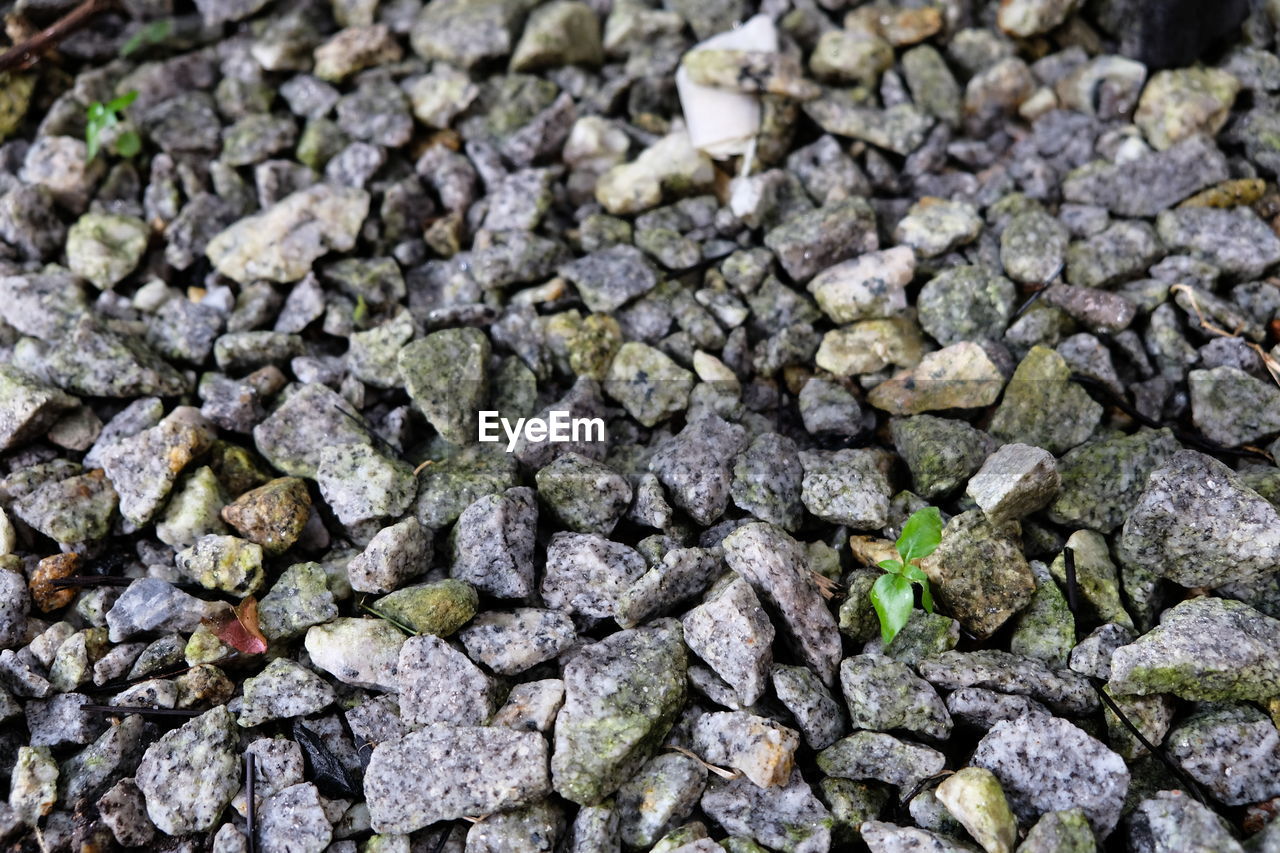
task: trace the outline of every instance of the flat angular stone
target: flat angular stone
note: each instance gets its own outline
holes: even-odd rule
[[[789,276],[797,282],[807,281],[817,273],[842,261],[879,248],[874,212],[865,199],[854,197],[832,203],[816,210],[796,215],[765,233],[764,242],[776,255]]]
[[[624,782],[617,794],[617,820],[622,841],[630,847],[650,848],[668,827],[688,817],[696,806],[706,787],[707,771],[696,759],[679,753],[666,752],[655,756],[643,765],[633,778]]]
[[[241,710],[237,722],[242,727],[251,727],[272,720],[306,716],[321,711],[335,700],[335,693],[328,683],[306,667],[287,659],[280,658],[273,661],[258,675],[245,680]]]
[[[199,538],[195,544],[179,553],[174,560],[178,570],[207,589],[221,590],[241,598],[256,593],[264,583],[263,550],[261,546],[238,537],[211,534]]]
[[[400,698],[400,719],[411,728],[435,724],[470,726],[485,724],[495,710],[494,687],[489,678],[463,654],[438,637],[431,635],[423,635],[406,639],[400,650],[397,672]]]
[[[433,539],[430,530],[422,527],[416,518],[410,517],[377,532],[363,552],[350,561],[347,570],[352,589],[362,592],[385,593],[397,589],[407,581],[426,572],[431,563]]]
[[[1132,644],[1116,649],[1112,656],[1110,688],[1117,694],[1171,693],[1185,699],[1201,701],[1266,701],[1280,690],[1280,623],[1240,602],[1200,596],[1183,602],[1162,613],[1159,625]]]
[[[204,601],[181,591],[166,581],[156,578],[142,578],[132,582],[107,612],[106,618],[110,631],[110,640],[114,643],[122,642],[137,634],[145,632],[194,631],[204,618],[209,618],[226,609],[225,603]]]
[[[954,616],[966,629],[981,637],[989,636],[1030,602],[1035,588],[1034,577],[1018,546],[1003,535],[980,510],[972,510],[950,518],[944,528],[940,546],[920,563],[934,587],[934,592]]]
[[[284,570],[268,592],[259,602],[258,612],[260,628],[269,640],[291,639],[302,634],[309,627],[329,621],[339,615],[334,593],[329,588],[325,571],[317,562],[296,563]]]
[[[523,731],[536,731],[545,734],[550,732],[564,700],[564,685],[561,679],[543,679],[516,685],[508,695],[506,703],[491,717],[489,725],[507,727]]]
[[[986,459],[979,471],[971,478],[965,493],[976,502],[988,518],[998,523],[1006,520],[1019,519],[1042,508],[1056,496],[1061,482],[1053,455],[1042,448],[1021,444],[1006,444]]]
[[[895,448],[911,473],[914,491],[926,499],[947,495],[972,476],[996,447],[994,440],[984,432],[959,419],[943,418],[930,415],[917,415],[912,417],[891,419],[890,430]]]
[[[680,366],[667,355],[656,349],[640,342],[628,341],[622,345],[614,356],[603,384],[603,390],[626,409],[629,414],[642,424],[650,427],[686,409],[690,392],[694,385],[694,375]]]
[[[1153,217],[1191,195],[1229,177],[1226,159],[1209,137],[1197,135],[1183,140],[1163,151],[1148,152],[1123,163],[1093,162],[1069,174],[1063,182],[1062,192],[1067,201],[1101,205],[1120,217]]]
[[[311,512],[312,506],[305,482],[297,478],[286,477],[277,479],[241,495],[221,511],[222,519],[232,526],[246,539],[263,547],[265,552],[272,555],[283,553],[296,542],[306,524]]]
[[[1128,818],[1129,826],[1130,848],[1137,853],[1154,853],[1159,850],[1192,849],[1221,851],[1221,853],[1243,853],[1244,849],[1235,838],[1227,822],[1213,810],[1182,791],[1159,791],[1149,798],[1141,800]],[[1256,849],[1267,849],[1265,843]]]
[[[534,591],[534,571],[533,558],[537,518],[537,507],[534,491],[525,486],[480,498],[466,508],[458,518],[451,539],[453,554],[451,576],[470,583],[480,592],[499,598],[527,599]]]
[[[94,741],[107,725],[107,721],[80,707],[90,702],[89,696],[78,693],[61,693],[44,700],[33,699],[27,702],[25,708],[27,728],[30,734],[30,745],[37,747],[47,746],[55,748],[73,744],[85,745]]]
[[[703,603],[689,611],[683,618],[684,639],[689,649],[709,664],[716,673],[737,692],[739,699],[744,706],[754,705],[765,691],[772,660],[771,648],[774,635],[774,629],[750,584],[737,575],[730,575],[728,581],[715,585]]]
[[[1130,773],[1122,758],[1070,722],[1056,717],[1028,716],[1016,721],[998,723],[979,743],[972,759],[974,765],[991,771],[999,780],[1015,813],[1022,822],[1029,823],[1043,813],[1077,807],[1083,809],[1093,829],[1103,838],[1110,834],[1118,822],[1130,780]]]
[[[1247,206],[1224,208],[1186,207],[1163,212],[1157,217],[1156,226],[1160,238],[1171,251],[1185,253],[1212,264],[1224,273],[1246,280],[1257,278],[1280,260],[1280,238]]]
[[[721,516],[728,504],[733,460],[746,445],[745,429],[710,414],[687,425],[674,439],[658,448],[650,459],[649,470],[657,476],[671,495],[675,505],[685,510],[700,524],[710,524]]]
[[[746,778],[761,788],[788,784],[794,765],[794,753],[799,744],[799,733],[766,718],[742,712],[716,712],[702,715],[694,724],[692,737],[693,747],[706,762],[720,766],[726,766],[741,771]]]
[[[975,853],[976,848],[947,836],[916,827],[905,827],[877,820],[868,820],[861,824],[860,831],[861,837],[872,853],[906,853],[906,851],[928,851],[928,853]]]
[[[916,367],[899,373],[869,391],[867,401],[873,406],[895,415],[909,415],[948,409],[985,407],[997,401],[1005,385],[1006,377],[984,349],[975,342],[960,342],[925,355]]]
[[[1048,517],[1056,523],[1074,527],[1086,527],[1102,533],[1109,533],[1121,526],[1137,504],[1145,489],[1149,475],[1181,447],[1169,430],[1144,430],[1129,436],[1121,436],[1089,443],[1070,450],[1058,460],[1058,470],[1062,484],[1060,492],[1048,509]]]
[[[595,804],[614,791],[640,768],[662,741],[684,702],[687,661],[677,622],[661,620],[646,628],[621,631],[581,650],[564,668],[565,704],[557,720],[552,770],[556,791],[565,798],[583,805]]]
[[[773,686],[778,699],[791,713],[810,747],[816,750],[821,750],[835,742],[847,728],[845,715],[840,706],[820,679],[807,667],[775,664],[772,671]]]
[[[836,524],[843,524],[859,531],[883,528],[888,519],[890,486],[879,465],[879,456],[873,451],[862,449],[846,449],[831,452],[813,451],[800,452],[800,459],[804,472],[802,483],[802,501],[810,513],[823,520]]]
[[[850,779],[873,779],[897,786],[904,797],[926,779],[938,773],[946,763],[942,753],[925,746],[896,738],[888,734],[868,731],[858,731],[836,742],[818,753],[818,765],[827,775]]]
[[[496,812],[538,802],[552,791],[547,769],[548,755],[547,743],[542,735],[499,727],[465,727],[431,726],[396,740],[383,742],[373,749],[363,782],[374,832],[406,834],[439,821]],[[426,766],[432,771],[424,775],[421,771]]]
[[[126,847],[136,847],[146,845],[152,841],[156,831],[146,814],[145,798],[132,777],[121,780],[98,799],[96,806],[103,822],[111,831],[117,842]]]
[[[234,717],[221,705],[165,734],[146,751],[136,773],[136,784],[145,797],[148,816],[161,831],[171,835],[211,831],[217,826],[223,811],[238,789],[240,782],[240,767],[237,730]]]
[[[838,629],[835,620],[818,590],[809,568],[808,555],[801,545],[780,529],[760,521],[742,526],[726,537],[722,544],[728,566],[748,581],[759,595],[780,613],[787,638],[797,649],[802,659],[828,684],[833,683],[841,653]]]
[[[1038,346],[1032,348],[1015,371],[1005,391],[1004,397],[991,422],[990,431],[995,438],[1007,442],[1020,442],[1042,448],[1054,454],[1063,453],[1084,442],[1092,433],[1102,416],[1102,406],[1090,398],[1085,390],[1070,381],[1071,370],[1059,353],[1044,347]]]
[[[632,488],[626,479],[609,467],[576,453],[566,453],[538,471],[535,478],[539,497],[549,505],[553,514],[560,522],[573,531],[607,536],[630,504],[632,497]]]
[[[1025,696],[1007,694],[976,687],[963,687],[952,691],[946,698],[946,707],[955,720],[980,729],[989,729],[1001,720],[1013,720],[1030,713],[1050,714],[1049,710],[1039,702]]]
[[[576,631],[569,616],[559,611],[530,608],[520,608],[509,613],[492,611],[482,613],[460,632],[459,637],[469,656],[500,675],[514,675],[561,654],[571,648],[577,641]]]
[[[1212,586],[1247,580],[1274,570],[1280,563],[1280,516],[1274,507],[1242,483],[1236,474],[1222,463],[1197,451],[1183,450],[1175,453],[1148,477],[1146,487],[1124,525],[1118,548],[1123,559],[1187,587]]]
[[[1166,743],[1170,756],[1217,799],[1227,805],[1240,805],[1267,800],[1280,794],[1280,734],[1265,714],[1248,704],[1200,713],[1185,721],[1170,732]]]
[[[376,610],[419,633],[443,637],[451,635],[475,616],[478,606],[478,596],[474,588],[465,582],[447,578],[439,581],[405,587],[380,598],[373,604]]]
[[[785,785],[761,788],[744,777],[727,781],[717,777],[710,779],[701,801],[702,810],[728,832],[753,839],[783,853],[821,853],[830,849],[832,820],[830,814],[814,794],[797,768]]]
[[[764,433],[754,439],[748,448],[738,455],[733,468],[733,479],[730,485],[730,494],[735,505],[759,519],[793,531],[802,519],[804,507],[801,498],[803,471],[795,442],[789,438],[776,433]]]
[[[366,443],[349,443],[326,447],[321,451],[314,474],[322,496],[342,523],[351,526],[374,520],[399,516],[409,507],[415,496],[417,484],[410,466],[401,460],[390,458]]]
[[[633,628],[655,615],[667,612],[683,602],[704,592],[722,572],[722,564],[717,554],[710,550],[699,548],[671,548],[648,570],[621,592],[614,605],[614,618],[621,628]]]
[[[561,267],[558,272],[574,285],[588,308],[594,312],[611,312],[652,290],[658,283],[658,275],[652,265],[639,250],[627,245],[619,245],[600,250],[577,259]]]
[[[0,450],[7,450],[38,437],[65,412],[70,410],[78,404],[77,399],[57,389],[46,385],[35,378],[7,364],[0,366],[0,426]]]
[[[287,787],[269,797],[262,806],[259,820],[257,846],[264,853],[321,853],[329,846],[333,832],[318,791],[312,783],[306,782]]]
[[[315,666],[328,672],[345,683],[369,689],[392,691],[398,690],[397,666],[401,647],[405,641],[405,635],[383,619],[347,618],[336,619],[328,623],[309,628],[303,643]]]
[[[466,850],[475,853],[504,853],[511,850],[529,851],[533,853],[553,853],[557,848],[557,843],[565,828],[565,815],[562,807],[554,801],[545,800],[538,803],[499,813],[472,825],[466,835]]]
[[[806,285],[821,309],[836,323],[847,323],[869,319],[894,317],[903,314],[907,307],[905,288],[912,280],[916,267],[915,256],[909,247],[899,246],[865,254],[822,270]]]
[[[72,544],[101,539],[109,534],[119,503],[118,494],[102,469],[94,469],[87,473],[44,484],[13,502],[11,506],[13,514],[36,530],[61,544]]]
[[[1273,382],[1265,381],[1233,366],[1221,366],[1208,370],[1192,370],[1187,375],[1193,422],[1199,431],[1212,442],[1228,447],[1254,443],[1280,432],[1280,391]]]
[[[1089,713],[1098,707],[1098,700],[1088,681],[1082,676],[1068,670],[1055,671],[1037,659],[1025,658],[998,650],[983,650],[972,652],[948,651],[920,662],[917,669],[923,677],[935,686],[950,690],[971,687],[978,687],[1031,697],[1046,704],[1058,712],[1078,715]]]
[[[928,682],[915,675],[907,665],[889,658],[875,655],[857,655],[843,660],[840,667],[840,681],[853,728],[882,731],[903,730],[935,740],[947,739],[951,730],[951,720],[942,700]]]
[[[103,453],[102,464],[120,499],[120,511],[125,518],[137,525],[144,525],[158,512],[181,472],[190,461],[207,451],[215,438],[214,428],[195,408],[183,406],[175,409],[157,425],[113,445]]]
[[[368,434],[361,427],[359,417],[355,423],[343,413],[355,414],[345,399],[326,386],[318,383],[308,383],[292,390],[277,409],[252,430],[255,447],[273,467],[291,476],[315,478],[324,451],[340,446],[369,443]]]
[[[489,341],[482,331],[472,328],[440,330],[406,345],[398,355],[399,370],[406,391],[416,407],[444,439],[455,444],[467,444],[478,439],[478,413],[488,395],[487,364],[490,354]]]

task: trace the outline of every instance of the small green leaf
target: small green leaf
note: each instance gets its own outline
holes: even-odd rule
[[[140,29],[125,42],[120,51],[120,57],[127,57],[145,46],[161,43],[169,36],[172,30],[173,24],[172,19],[160,19],[149,23]]]
[[[880,621],[883,641],[888,646],[907,622],[914,605],[914,594],[911,581],[897,574],[884,574],[877,579],[870,592],[871,601]]]
[[[934,613],[934,605],[928,580],[926,579],[917,583],[921,588],[921,598],[924,609],[929,613]]]
[[[90,161],[94,159],[99,151],[100,143],[99,137],[103,128],[102,123],[90,120],[87,124],[85,133],[86,149],[86,159]]]
[[[116,151],[121,157],[130,158],[138,154],[141,148],[141,141],[139,135],[133,131],[127,131],[119,136],[116,141]]]
[[[369,310],[367,303],[363,294],[358,294],[356,304],[352,315],[353,323],[358,327],[363,328],[368,319]]]
[[[928,583],[928,577],[921,568],[915,565],[904,565],[900,573],[909,579],[913,581],[924,583]]]
[[[109,112],[116,113],[123,110],[132,104],[138,96],[137,90],[132,90],[110,101],[105,105],[105,109]]]
[[[905,564],[932,554],[940,544],[942,532],[942,523],[940,511],[935,507],[926,507],[913,513],[904,526],[896,544],[897,549]]]
[[[904,565],[897,560],[887,559],[878,562],[878,566],[888,572],[899,574],[903,573]]]

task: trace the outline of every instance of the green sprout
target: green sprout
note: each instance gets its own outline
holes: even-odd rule
[[[145,47],[161,43],[171,35],[173,27],[173,20],[165,18],[153,21],[145,25],[136,32],[125,42],[120,51],[120,57],[127,57]]]
[[[101,147],[101,136],[106,130],[119,124],[121,112],[129,106],[138,96],[138,91],[131,91],[108,102],[95,102],[89,105],[86,112],[87,119],[85,136],[86,146],[86,156],[89,161],[95,158]],[[135,156],[141,150],[141,141],[136,131],[128,130],[115,139],[115,149],[119,155],[127,158]]]
[[[879,618],[883,642],[887,646],[907,623],[914,605],[914,585],[920,585],[922,603],[926,611],[933,613],[933,603],[927,575],[918,565],[918,560],[932,554],[940,544],[942,531],[941,515],[937,507],[926,507],[915,512],[906,522],[896,543],[900,560],[886,559],[877,564],[887,572],[876,580],[870,592],[870,599]]]

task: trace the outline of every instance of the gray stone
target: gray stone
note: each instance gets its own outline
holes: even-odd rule
[[[622,405],[632,417],[645,426],[650,427],[686,409],[690,392],[694,385],[694,375],[680,366],[661,351],[640,342],[628,341],[622,345],[614,356],[603,384],[605,393]]]
[[[314,476],[325,501],[344,525],[353,526],[366,522],[395,517],[403,513],[414,500],[417,485],[411,466],[401,460],[388,457],[367,443],[352,442],[323,448],[320,452]],[[417,551],[430,552],[430,542],[418,543]],[[418,540],[423,540],[429,535],[424,531],[418,531]],[[366,591],[387,591],[380,588]],[[401,538],[398,533],[393,538]]]
[[[1049,518],[1058,524],[1089,528],[1107,534],[1120,526],[1137,504],[1151,472],[1160,467],[1180,446],[1168,430],[1153,431],[1143,430],[1131,436],[1121,436],[1089,443],[1068,451],[1057,463],[1062,485],[1061,491],[1048,510]]]
[[[1209,701],[1266,701],[1280,689],[1280,623],[1239,602],[1201,596],[1182,602],[1161,614],[1160,625],[1131,644],[1118,649],[1112,654],[1110,687],[1116,694],[1137,694],[1170,693],[1186,699]]]
[[[306,716],[321,711],[335,700],[335,693],[328,683],[307,668],[288,659],[278,658],[270,663],[259,675],[246,679],[243,686],[243,698],[238,723],[242,727],[256,726],[268,721]]]
[[[309,383],[294,388],[269,417],[253,429],[254,442],[258,451],[273,467],[291,476],[315,478],[323,454],[336,448],[351,445],[367,445],[370,441],[363,419],[358,418],[354,421],[342,413],[354,414],[345,399],[326,386],[318,383]]]
[[[1209,807],[1200,803],[1183,791],[1158,791],[1152,797],[1141,800],[1128,818],[1130,849],[1136,853],[1154,853],[1165,850],[1211,850],[1223,853],[1243,853],[1244,849],[1234,837],[1230,828],[1224,819]]]
[[[0,406],[0,450],[6,450],[16,447],[42,435],[61,415],[78,405],[77,399],[57,389],[46,385],[34,377],[7,364],[0,366],[0,398],[3,402]]]
[[[88,696],[80,693],[60,693],[52,696],[46,700],[32,699],[25,704],[26,725],[30,735],[29,741],[31,746],[56,748],[74,744],[84,745],[94,741],[109,723],[103,718],[81,708],[91,700]]]
[[[867,319],[894,317],[905,313],[907,305],[905,288],[912,281],[916,265],[914,253],[907,247],[894,247],[889,249],[863,254],[853,259],[844,261],[819,272],[807,285],[819,306],[833,321],[843,323]]]
[[[976,687],[1030,697],[1046,704],[1056,712],[1079,715],[1088,713],[1098,708],[1098,701],[1088,679],[1068,670],[1053,670],[1042,661],[996,650],[983,650],[972,652],[948,651],[920,662],[917,668],[921,675],[932,684],[947,690]]]
[[[1049,709],[1035,700],[1025,696],[1005,694],[977,687],[962,687],[951,692],[946,698],[946,706],[953,719],[967,725],[982,729],[991,729],[998,721],[1015,720],[1027,714],[1050,714]]]
[[[873,451],[862,449],[846,449],[832,452],[810,451],[799,453],[804,472],[802,482],[802,500],[807,510],[822,520],[837,524],[844,524],[858,530],[869,530],[884,527],[888,518],[890,486],[879,464],[880,457]]]
[[[110,640],[114,643],[122,642],[137,634],[147,632],[194,631],[204,618],[210,618],[226,608],[225,603],[204,601],[179,590],[171,584],[158,578],[142,578],[132,582],[107,612],[106,618],[110,631]]]
[[[398,688],[397,667],[401,647],[405,641],[405,635],[389,623],[381,619],[343,617],[308,629],[303,643],[313,665],[331,674],[344,683],[366,688],[395,692]]]
[[[614,609],[614,619],[623,628],[635,627],[655,615],[668,611],[677,605],[704,592],[721,573],[722,565],[718,555],[712,550],[700,548],[671,548],[659,559],[646,555],[653,565],[617,597]]]
[[[1006,444],[986,459],[981,468],[969,481],[965,491],[992,521],[997,523],[1014,519],[1020,519],[1044,507],[1056,496],[1060,486],[1060,480],[1053,455],[1040,448],[1022,444]]]
[[[481,62],[506,56],[512,50],[515,31],[523,21],[528,5],[514,0],[485,0],[479,3],[450,1],[424,8],[413,25],[409,38],[414,49],[423,59],[440,60],[451,65],[469,68]]]
[[[549,607],[570,613],[599,618],[607,618],[614,615],[617,601],[622,592],[647,571],[644,558],[632,548],[596,535],[560,532],[553,535],[547,546],[546,568],[541,587],[542,598]]]
[[[374,832],[406,834],[438,821],[491,813],[538,802],[552,791],[547,771],[548,748],[541,734],[517,731],[504,727],[464,727],[432,726],[377,745],[372,754],[363,780]],[[430,773],[422,774],[423,767],[432,768]]]
[[[900,729],[935,740],[945,740],[951,732],[951,720],[942,700],[929,683],[915,675],[906,664],[879,655],[858,655],[844,659],[840,667],[840,679],[844,697],[849,710],[851,723],[854,728],[884,731]]]
[[[1265,801],[1280,794],[1280,734],[1267,716],[1249,704],[1200,712],[1169,732],[1167,747],[1169,754],[1188,773],[1219,801],[1230,806]]]
[[[539,681],[525,682],[515,686],[508,695],[506,703],[491,718],[490,725],[503,726],[525,731],[537,731],[545,734],[551,731],[564,699],[564,685],[561,679],[544,679]]]
[[[623,783],[617,794],[617,819],[621,840],[630,847],[649,848],[658,840],[666,829],[686,818],[696,806],[706,787],[707,771],[697,759],[677,753],[662,753],[649,760],[634,776]]]
[[[704,602],[687,613],[682,619],[686,645],[703,660],[728,684],[735,690],[743,706],[753,705],[764,693],[772,660],[771,647],[774,636],[774,630],[750,585],[740,577],[732,575],[730,580],[714,586]]]
[[[879,247],[875,226],[875,213],[864,198],[854,197],[833,203],[813,211],[797,214],[765,233],[764,243],[773,251],[788,274],[796,282],[806,281],[817,273],[842,261]]]
[[[283,571],[266,595],[260,600],[258,611],[260,628],[269,640],[290,639],[300,635],[309,627],[329,621],[339,615],[334,593],[329,588],[325,571],[317,562],[295,563]]]
[[[614,791],[643,765],[666,735],[684,701],[687,661],[677,622],[657,620],[651,627],[621,631],[581,650],[564,666],[565,703],[557,720],[552,770],[556,791],[565,798],[583,805],[594,805]]]
[[[647,293],[659,284],[657,273],[641,252],[632,246],[620,245],[611,247],[586,255],[560,267],[558,273],[573,284],[589,309],[595,312],[610,312]]]
[[[945,496],[971,477],[995,448],[995,442],[984,432],[961,420],[924,415],[890,420],[890,430],[894,446],[910,471],[915,492],[927,499]]]
[[[470,624],[459,633],[459,637],[469,656],[501,675],[515,675],[558,656],[573,647],[577,641],[576,631],[569,616],[559,611],[533,608],[519,608],[511,612],[487,611],[478,615]]]
[[[797,445],[790,438],[771,432],[757,436],[745,450],[737,456],[733,469],[733,479],[730,485],[730,494],[735,505],[760,520],[774,524],[787,530],[795,530],[802,520],[804,507],[801,498],[803,471],[799,458]]]
[[[517,461],[510,455],[486,445],[474,445],[426,467],[418,475],[418,496],[414,511],[424,526],[437,530],[454,522],[473,502],[487,495],[500,493],[509,488],[517,485]]]
[[[332,839],[332,829],[319,793],[313,784],[306,782],[287,787],[270,796],[262,806],[258,827],[257,848],[265,853],[323,853]]]
[[[708,763],[734,768],[759,787],[784,786],[790,779],[795,761],[795,751],[799,744],[799,733],[770,719],[743,712],[718,712],[704,714],[694,723],[692,734],[693,749]]]
[[[241,219],[210,240],[205,253],[221,273],[243,284],[258,278],[281,282],[297,281],[309,272],[314,261],[330,251],[348,251],[354,246],[356,235],[368,212],[370,194],[358,188],[339,188],[324,184],[318,184],[292,194],[261,213]]]
[[[761,522],[754,522],[738,528],[722,541],[726,564],[749,583],[761,597],[779,612],[786,638],[797,650],[801,658],[828,684],[833,684],[841,654],[838,628],[835,620],[818,590],[810,570],[807,551],[780,528]]]
[[[458,517],[451,540],[453,555],[451,576],[468,582],[481,592],[499,598],[527,599],[535,590],[533,557],[538,513],[534,491],[524,486],[479,498]]]
[[[851,93],[838,90],[829,90],[824,96],[804,103],[804,110],[822,130],[835,135],[854,138],[902,156],[909,155],[923,144],[935,120],[909,103],[900,103],[884,109],[867,106],[855,99]]]
[[[991,771],[1000,781],[1015,813],[1022,822],[1029,823],[1043,813],[1078,807],[1084,811],[1090,824],[1100,837],[1106,838],[1118,823],[1130,780],[1130,773],[1122,758],[1070,722],[1056,717],[1033,715],[1016,720],[997,723],[979,743],[972,759],[973,764]]]
[[[1154,228],[1144,222],[1135,220],[1123,220],[1112,224],[1105,230],[1082,241],[1073,242],[1068,248],[1066,256],[1066,280],[1073,284],[1088,287],[1102,287],[1138,277],[1164,252]]]
[[[819,768],[829,775],[853,780],[868,779],[881,781],[898,787],[900,794],[904,798],[929,777],[936,775],[945,766],[945,755],[933,749],[913,742],[898,739],[886,733],[867,731],[856,731],[818,753],[817,760]]]
[[[416,518],[411,517],[378,531],[362,553],[351,559],[347,570],[352,589],[362,592],[385,593],[397,589],[407,581],[425,572],[430,565],[432,553],[432,535],[430,530],[422,527]],[[322,462],[322,473],[325,467]]]
[[[408,345],[399,354],[399,367],[406,389],[415,406],[445,439],[456,444],[469,443],[477,439],[477,414],[488,394],[486,367],[490,352],[488,339],[481,331],[471,328],[441,330]]]
[[[1042,211],[1032,210],[1014,216],[1005,226],[1000,238],[1000,259],[1006,274],[1018,283],[1039,284],[1046,283],[1055,276],[1064,260],[1069,238],[1066,228],[1053,217]]]
[[[1274,507],[1242,483],[1235,473],[1218,461],[1195,451],[1178,451],[1149,476],[1144,492],[1126,521],[1119,545],[1123,562],[1132,563],[1188,587],[1213,586],[1247,580],[1272,570],[1280,560],[1280,517]]]
[[[944,254],[977,238],[982,229],[982,221],[973,205],[966,202],[927,197],[915,203],[895,228],[894,236],[897,242],[911,247],[918,256],[927,258]]]
[[[144,797],[133,778],[124,778],[98,799],[96,806],[103,822],[111,831],[117,842],[126,847],[138,847],[150,843],[155,835],[155,828],[147,817]]]
[[[1229,447],[1258,443],[1280,431],[1280,391],[1274,382],[1258,378],[1232,366],[1219,366],[1209,370],[1192,370],[1187,376],[1193,422],[1199,431],[1212,442]]]
[[[830,848],[832,818],[797,769],[784,786],[761,788],[744,777],[726,781],[715,777],[710,780],[701,800],[702,810],[728,832],[755,840],[769,848],[787,853],[822,853]]]
[[[861,824],[860,831],[861,837],[872,853],[906,853],[910,851],[922,853],[973,853],[977,849],[968,844],[944,835],[915,827],[906,827],[876,820],[869,820]]]
[[[632,490],[627,480],[609,467],[576,453],[566,453],[538,471],[535,477],[539,496],[550,508],[554,516],[572,531],[608,536],[631,502]]]
[[[687,425],[674,438],[658,447],[651,457],[648,466],[664,485],[676,506],[686,511],[698,524],[709,525],[722,515],[729,501],[734,458],[746,447],[746,431],[740,426],[727,422],[715,415],[708,415]]]
[[[1153,217],[1195,193],[1229,178],[1226,160],[1210,138],[1196,134],[1162,151],[1148,152],[1122,163],[1093,162],[1069,174],[1062,184],[1063,197],[1068,201],[1102,206],[1121,217]]]
[[[935,588],[935,594],[954,617],[969,631],[980,637],[988,636],[1029,603],[1034,592],[1034,580],[1031,570],[1017,545],[1011,541],[979,510],[972,510],[951,518],[945,525],[940,546],[920,563]]]
[[[1182,252],[1210,263],[1226,274],[1248,280],[1259,278],[1270,267],[1280,260],[1280,240],[1262,220],[1247,206],[1229,208],[1193,207],[1179,208],[1161,213],[1156,220],[1159,237],[1171,251]]]
[[[1035,346],[1029,351],[1013,374],[1000,405],[991,421],[990,433],[1003,442],[1019,442],[1042,448],[1054,454],[1061,454],[1082,443],[1092,434],[1103,413],[1102,406],[1090,398],[1085,390],[1070,381],[1071,369],[1057,352],[1042,346]]]
[[[400,699],[400,719],[411,728],[440,724],[454,726],[473,726],[486,724],[495,709],[494,686],[486,675],[463,654],[438,637],[431,635],[409,637],[401,646],[397,670]]]
[[[146,751],[136,772],[136,784],[145,797],[148,817],[161,831],[171,835],[211,831],[217,826],[223,811],[238,789],[240,782],[240,767],[237,732],[234,719],[225,707],[216,707],[163,736]]]

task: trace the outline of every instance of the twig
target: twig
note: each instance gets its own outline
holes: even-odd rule
[[[671,746],[667,749],[677,752],[695,760],[709,771],[726,780],[735,780],[742,775],[735,771],[730,771],[707,762],[695,753],[690,750],[677,746]]]
[[[373,442],[392,454],[396,458],[403,460],[403,456],[400,450],[374,431],[371,426],[367,425],[364,421],[341,406],[335,403],[334,408],[350,420]]]
[[[80,709],[84,711],[121,715],[136,714],[141,715],[193,717],[201,715],[204,711],[192,709],[177,709],[155,708],[144,706],[121,706],[90,704],[81,704]]]
[[[1067,589],[1067,603],[1075,623],[1079,624],[1079,605],[1077,579],[1074,549],[1070,547],[1065,547],[1063,555]]]
[[[167,678],[184,674],[202,665],[219,665],[237,660],[242,656],[238,652],[233,654],[198,664],[164,672],[149,673],[142,675],[105,683],[101,685],[89,685],[79,688],[85,692],[114,692],[147,681]]]
[[[136,579],[127,577],[102,575],[72,575],[52,580],[51,585],[57,588],[76,587],[111,586],[128,586]]]
[[[113,0],[85,0],[80,5],[48,27],[11,48],[0,56],[0,72],[12,70],[24,70],[35,64],[45,52],[57,46],[60,42],[87,23],[91,17],[113,5]]]
[[[246,778],[246,825],[248,844],[248,853],[256,853],[257,845],[256,780],[256,756],[250,752],[246,752],[244,757]]]
[[[1229,332],[1209,322],[1205,317],[1200,307],[1194,290],[1185,284],[1177,284],[1170,287],[1171,292],[1180,291],[1185,292],[1202,328],[1212,334],[1222,337],[1240,338],[1239,328],[1234,332]],[[1257,353],[1268,372],[1276,383],[1280,385],[1280,363],[1257,343],[1244,341],[1246,345]]]

